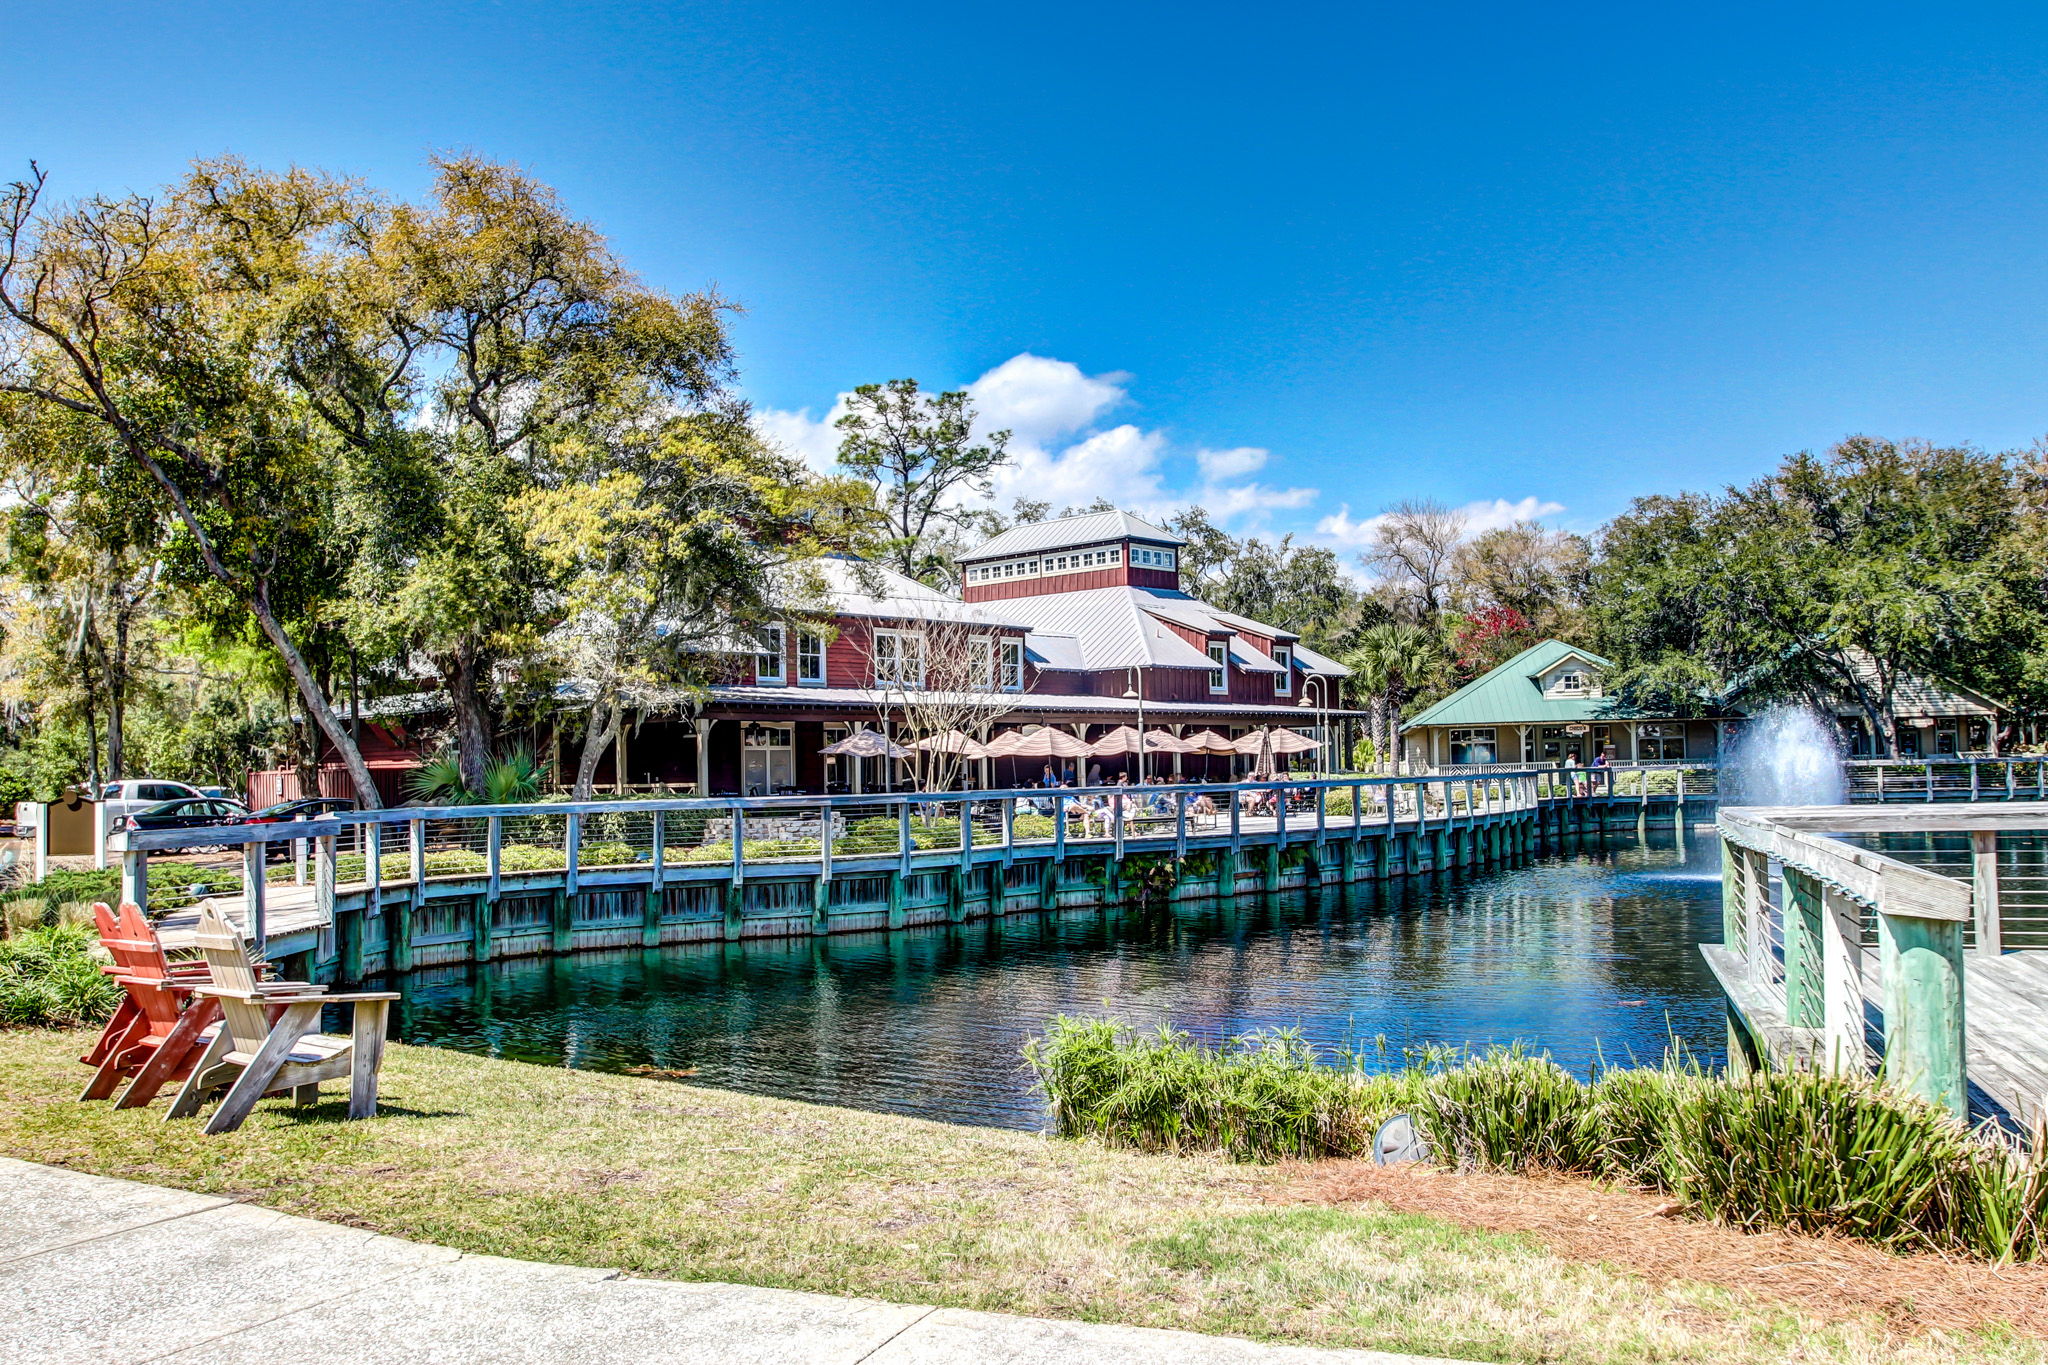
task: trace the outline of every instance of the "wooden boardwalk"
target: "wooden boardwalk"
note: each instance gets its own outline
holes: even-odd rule
[[[2025,1133],[2048,1120],[2048,950],[2020,950],[2000,954],[1970,953],[1965,959],[1965,1062],[1973,1120],[1990,1119]],[[1876,952],[1865,951],[1861,964],[1866,1013],[1874,1023],[1882,1024]]]

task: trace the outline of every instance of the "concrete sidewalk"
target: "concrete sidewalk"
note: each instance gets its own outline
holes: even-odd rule
[[[630,1279],[613,1272],[472,1255],[205,1196],[0,1158],[0,1362],[71,1365],[156,1361],[326,1365],[353,1363],[667,1362],[913,1365],[1056,1361],[1069,1365],[1425,1365],[1421,1357],[1276,1346],[1189,1333],[1055,1321],[729,1285]]]

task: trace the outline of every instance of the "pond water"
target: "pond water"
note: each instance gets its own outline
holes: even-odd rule
[[[1621,836],[1517,868],[1238,900],[1014,917],[898,932],[591,953],[417,972],[404,979],[396,1029],[406,1041],[578,1068],[695,1070],[691,1083],[956,1122],[1038,1129],[1045,1119],[1019,1051],[1056,1014],[1111,1014],[1146,1028],[1168,1024],[1212,1040],[1266,1026],[1299,1027],[1314,1044],[1403,1047],[1526,1041],[1582,1073],[1597,1059],[1655,1061],[1675,1036],[1702,1062],[1718,1065],[1725,1055],[1723,1000],[1695,945],[1720,939],[1718,852],[1711,837]]]

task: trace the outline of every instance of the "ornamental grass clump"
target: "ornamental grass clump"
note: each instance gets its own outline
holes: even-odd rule
[[[1679,1057],[1657,1068],[1606,1068],[1588,1085],[1541,1055],[1506,1047],[1470,1057],[1452,1048],[1409,1055],[1392,1071],[1374,1075],[1362,1053],[1320,1054],[1291,1029],[1245,1035],[1212,1048],[1171,1029],[1143,1036],[1114,1021],[1060,1018],[1025,1053],[1052,1105],[1057,1132],[1155,1152],[1221,1151],[1241,1160],[1369,1156],[1377,1124],[1396,1111],[1413,1115],[1437,1163],[1461,1169],[1578,1174],[1671,1193],[1688,1212],[1746,1229],[1778,1228],[1850,1236],[1892,1249],[1962,1253],[2001,1261],[2048,1257],[2048,1135],[2037,1134],[2031,1146],[1989,1132],[1973,1132],[1939,1108],[1866,1078],[1799,1069],[1721,1077]]]
[[[1440,1159],[1464,1169],[1486,1168],[1515,1172],[1546,1171],[1590,1173],[1596,1169],[1600,1144],[1591,1090],[1547,1057],[1512,1048],[1491,1052],[1432,1078],[1421,1091],[1418,1117]]]
[[[1737,1227],[1839,1232],[1893,1248],[1968,1252],[1997,1259],[2032,1258],[2042,1253],[2042,1223],[2048,1212],[2048,1165],[2040,1152],[2027,1156],[2009,1144],[1977,1137],[1942,1109],[1860,1078],[1791,1069],[1690,1088],[1679,1100],[1664,1140],[1663,1184],[1691,1208]]]
[[[102,971],[95,930],[83,924],[67,923],[32,928],[0,942],[0,1025],[20,1027],[76,1027],[94,1024],[106,1019],[120,999],[121,987]]]
[[[1243,1161],[1352,1155],[1368,1148],[1376,1126],[1415,1098],[1414,1078],[1406,1074],[1373,1076],[1354,1066],[1329,1065],[1291,1029],[1248,1034],[1211,1047],[1170,1029],[1144,1037],[1113,1021],[1061,1018],[1053,1022],[1046,1037],[1027,1044],[1026,1056],[1053,1105],[1056,1130],[1066,1136],[1091,1135],[1118,1146],[1176,1153],[1215,1149]]]

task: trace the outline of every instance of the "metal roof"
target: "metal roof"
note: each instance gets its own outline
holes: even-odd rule
[[[1040,668],[1058,671],[1084,671],[1088,668],[1077,636],[1034,631],[1026,636],[1026,653]]]
[[[1549,639],[1530,647],[1422,712],[1402,725],[1403,730],[1435,725],[1480,726],[1527,723],[1566,723],[1586,721],[1611,715],[1619,706],[1612,697],[1548,697],[1538,685],[1541,675],[1565,660],[1577,656],[1598,669],[1612,668],[1611,661],[1559,640]]]
[[[1205,651],[1193,647],[1143,608],[1151,595],[1140,589],[1116,586],[1001,600],[1005,611],[1025,619],[1034,633],[1042,631],[1077,637],[1083,666],[1090,670],[1136,667],[1207,669],[1212,666]]]
[[[820,606],[840,614],[877,619],[933,621],[1025,629],[1031,624],[1010,611],[1008,602],[968,603],[951,594],[931,587],[876,562],[832,556],[812,561],[806,566],[819,574],[826,599]]]
[[[1163,545],[1184,546],[1184,539],[1122,511],[1103,511],[1013,527],[959,556],[960,564],[1130,538]]]
[[[1025,618],[1033,631],[1076,636],[1083,661],[1066,667],[1109,669],[1137,666],[1209,670],[1213,666],[1205,650],[1189,644],[1164,623],[1168,621],[1207,634],[1229,634],[1232,657],[1251,672],[1281,672],[1279,664],[1235,634],[1241,628],[1291,644],[1293,633],[1217,610],[1179,591],[1118,586],[1002,599],[1006,612]],[[1294,647],[1297,662],[1312,671],[1338,677],[1348,676],[1349,670],[1320,654]]]

